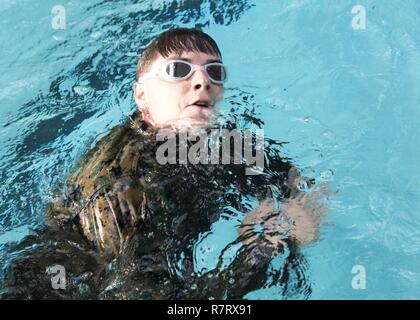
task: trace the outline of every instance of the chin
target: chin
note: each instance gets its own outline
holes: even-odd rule
[[[215,109],[213,108],[209,109],[209,108],[194,107],[190,107],[182,113],[180,118],[183,119],[188,119],[192,121],[200,122],[209,124],[208,123],[212,122],[212,119],[214,119],[216,115]]]
[[[197,107],[198,108],[189,108],[183,112],[177,117],[166,121],[159,127],[171,127],[175,129],[203,128],[207,128],[213,123],[217,116],[216,112],[212,109],[205,109]]]
[[[200,117],[190,117],[188,118],[184,118],[179,120],[179,128],[204,128],[209,126],[210,124],[210,122],[208,118]]]

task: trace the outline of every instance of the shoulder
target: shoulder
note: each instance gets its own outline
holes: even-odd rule
[[[108,176],[111,172],[112,164],[115,160],[130,138],[130,129],[123,125],[118,125],[112,129],[109,133],[98,141],[96,145],[85,154],[75,165],[75,169],[68,178],[68,182],[71,184],[84,185],[89,185],[91,181],[95,180],[103,176]]]
[[[98,141],[94,148],[88,151],[81,161],[77,163],[76,169],[69,176],[63,188],[59,189],[56,196],[49,206],[47,213],[47,224],[54,226],[62,226],[69,223],[76,229],[80,228],[86,237],[104,252],[114,254],[120,250],[122,245],[141,216],[144,209],[144,197],[142,185],[136,177],[136,172],[141,152],[141,140],[129,123],[126,123],[115,127],[105,136]]]
[[[96,145],[85,154],[82,159],[77,162],[73,171],[69,176],[67,180],[67,184],[79,188],[81,193],[85,196],[92,194],[98,187],[114,183],[117,179],[135,175],[144,144],[143,138],[136,128],[141,122],[136,112],[131,118],[130,116],[125,123],[114,127],[109,133],[98,141]]]

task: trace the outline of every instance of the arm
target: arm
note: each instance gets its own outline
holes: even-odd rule
[[[10,259],[3,271],[0,288],[0,299],[97,299],[96,282],[104,264],[93,251],[90,245],[76,233],[61,230],[56,231],[46,228],[28,236],[20,244],[12,244],[6,254]],[[57,281],[56,273],[50,271],[54,265],[60,265],[65,268],[64,278],[59,282],[65,285],[65,290],[54,289],[52,283]]]

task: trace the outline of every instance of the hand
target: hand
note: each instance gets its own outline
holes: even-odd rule
[[[330,193],[326,185],[321,185],[316,189],[306,192],[299,192],[294,198],[288,199],[282,203],[282,208],[284,212],[293,222],[293,226],[291,234],[292,238],[294,238],[299,246],[307,245],[317,239],[318,235],[319,227],[321,220],[328,212],[328,208],[325,201]]]
[[[331,194],[326,185],[322,185],[308,192],[297,192],[293,198],[284,200],[281,204],[281,210],[277,209],[273,200],[266,199],[260,203],[259,207],[253,210],[245,217],[239,230],[243,245],[249,245],[262,238],[263,238],[263,244],[276,249],[285,244],[285,238],[293,238],[300,247],[306,245],[317,239],[321,219],[328,213],[328,208],[325,202],[327,196]]]
[[[257,208],[253,210],[245,217],[239,230],[240,236],[243,238],[242,243],[245,245],[250,245],[256,242],[257,239],[261,240],[267,246],[276,250],[285,245],[284,239],[286,239],[289,235],[291,225],[284,215],[276,209],[274,201],[270,200],[263,200]]]

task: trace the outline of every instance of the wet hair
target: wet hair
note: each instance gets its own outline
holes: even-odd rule
[[[188,52],[192,51],[215,55],[222,58],[221,53],[215,41],[207,34],[197,29],[181,28],[177,28],[175,29],[171,29],[162,33],[149,44],[142,53],[139,59],[137,66],[136,77],[137,79],[146,72],[157,57],[157,53],[166,58],[172,54],[180,55],[184,52]]]

